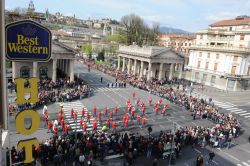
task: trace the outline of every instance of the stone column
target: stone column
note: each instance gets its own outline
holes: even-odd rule
[[[37,70],[38,62],[33,62],[33,77],[37,77]]]
[[[152,63],[149,62],[148,69],[148,73],[147,78],[148,82],[151,78],[152,68]]]
[[[72,59],[70,59],[70,74],[69,72],[70,76],[70,82],[73,82],[74,80],[74,60]]]
[[[171,63],[169,75],[169,80],[171,80],[173,76],[174,65],[175,64]]]
[[[120,70],[120,64],[121,58],[122,57],[118,56],[118,65],[117,70]]]
[[[57,70],[57,59],[53,59],[52,73],[52,81],[55,82],[56,82]]]
[[[140,78],[142,78],[144,73],[143,74],[144,70],[144,63],[145,62],[141,61],[140,74]]]
[[[66,61],[64,58],[62,61],[62,68],[63,72],[67,75],[67,73],[65,69],[65,65]]]
[[[126,61],[125,57],[123,57],[123,61],[122,72],[125,70]]]
[[[137,74],[137,60],[135,58],[134,63],[134,69],[133,73],[134,75]]]
[[[130,74],[131,66],[131,59],[129,57],[128,62],[128,68],[127,73]]]
[[[163,65],[165,64],[161,63],[160,62],[159,73],[158,79],[161,80],[162,79],[163,71]]]
[[[68,73],[69,71],[69,59],[66,59],[65,62],[65,73]]]
[[[16,64],[16,62],[12,61],[12,79],[13,83],[16,77],[17,78]],[[19,73],[19,75],[20,75],[20,74]]]
[[[182,77],[183,64],[179,64],[179,79],[183,78]]]

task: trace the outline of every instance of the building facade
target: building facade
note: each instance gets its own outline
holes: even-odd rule
[[[129,46],[119,46],[118,55],[118,70],[126,71],[129,74],[138,75],[140,78],[145,77],[148,81],[152,79],[153,78],[157,78],[158,80],[167,79],[171,80],[173,77],[177,77],[182,78],[182,71],[184,62],[184,58],[182,56],[171,50],[171,48],[161,47],[140,47],[136,45],[133,45]]]
[[[74,81],[74,64],[75,56],[76,52],[75,52],[66,46],[60,43],[53,41],[52,48],[52,52],[51,59],[47,62],[23,62],[13,61],[12,64],[12,76],[13,80],[16,78],[25,78],[36,77],[40,79],[51,79],[55,82],[57,80],[58,72],[64,75],[70,79],[70,81]]]
[[[249,85],[250,75],[249,77],[250,69],[250,18],[246,16],[241,16],[234,19],[221,21],[211,24],[209,28],[205,30],[202,30],[197,32],[195,44],[190,49],[189,63],[187,67],[186,75],[186,79],[225,90],[233,90],[235,91],[245,89],[249,89]]]

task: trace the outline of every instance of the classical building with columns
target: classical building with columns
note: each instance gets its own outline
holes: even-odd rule
[[[162,47],[151,46],[149,47],[140,47],[136,45],[133,45],[129,46],[119,46],[118,55],[118,70],[126,71],[128,74],[132,74],[137,75],[141,78],[141,77],[145,77],[148,81],[149,80],[153,78],[156,78],[160,80],[164,79],[168,79],[170,80],[174,77],[182,78],[182,73],[183,69],[184,59],[181,55],[170,49],[172,48]]]
[[[12,76],[13,80],[16,78],[25,78],[36,77],[40,79],[46,79],[50,78],[54,81],[56,81],[58,74],[66,76],[70,78],[70,81],[74,81],[74,64],[75,56],[76,52],[70,48],[61,43],[54,41],[52,43],[52,52],[51,59],[47,62],[24,62],[12,61]]]

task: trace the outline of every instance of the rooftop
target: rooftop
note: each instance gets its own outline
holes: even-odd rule
[[[225,20],[219,21],[209,25],[209,26],[213,27],[228,26],[234,26],[245,25],[249,25],[250,23],[250,17],[248,16],[239,16],[234,19]]]

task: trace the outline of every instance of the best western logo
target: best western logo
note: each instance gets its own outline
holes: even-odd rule
[[[18,34],[17,33],[17,38],[16,36],[17,42],[15,43],[7,43],[7,46],[8,48],[11,53],[21,53],[38,54],[48,54],[48,47],[44,47],[39,45],[39,37],[25,37],[24,35]]]

